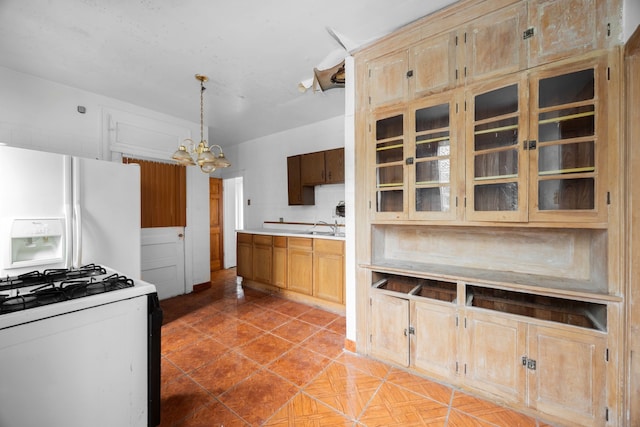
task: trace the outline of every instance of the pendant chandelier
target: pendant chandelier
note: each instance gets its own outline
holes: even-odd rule
[[[200,142],[197,144],[190,138],[185,139],[178,149],[173,153],[172,158],[178,163],[185,166],[198,165],[203,173],[210,173],[219,168],[225,168],[230,166],[230,162],[225,157],[221,147],[218,145],[213,145],[209,146],[203,135],[203,128],[204,110],[203,97],[205,89],[204,82],[208,81],[208,77],[204,75],[196,74],[195,77],[200,83]],[[212,151],[213,148],[217,148],[220,152],[217,156]],[[195,162],[193,155],[197,155]]]

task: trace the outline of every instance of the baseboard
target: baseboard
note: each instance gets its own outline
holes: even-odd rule
[[[356,353],[356,342],[348,339],[345,339],[344,345],[344,349],[353,353]]]
[[[208,289],[211,288],[211,282],[209,281],[210,282],[205,282],[198,284],[193,285],[193,292],[195,293],[203,291]]]

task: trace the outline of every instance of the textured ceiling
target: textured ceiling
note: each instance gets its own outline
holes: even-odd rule
[[[0,0],[0,66],[128,102],[190,121],[199,122],[199,83],[193,78],[196,72],[210,77],[205,94],[205,123],[210,129],[210,142],[226,146],[344,114],[344,89],[333,89],[322,93],[298,92],[299,82],[312,76],[312,69],[341,46],[326,30],[329,26],[357,46],[387,34],[395,29],[454,2],[454,0],[326,0],[322,2],[303,0],[44,0]]]

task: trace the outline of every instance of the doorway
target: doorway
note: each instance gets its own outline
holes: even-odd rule
[[[243,177],[223,179],[224,215],[225,220],[224,227],[224,269],[235,267],[237,263],[236,258],[236,230],[244,229],[243,198]]]

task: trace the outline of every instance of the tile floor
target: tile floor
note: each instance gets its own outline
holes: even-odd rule
[[[162,426],[196,427],[235,426],[350,426],[354,427],[373,426],[505,426],[546,426],[542,422],[394,367],[343,350],[345,335],[345,317],[257,291],[238,287],[235,281],[235,268],[216,273],[212,278],[212,287],[204,291],[161,301],[165,319],[162,335]]]

